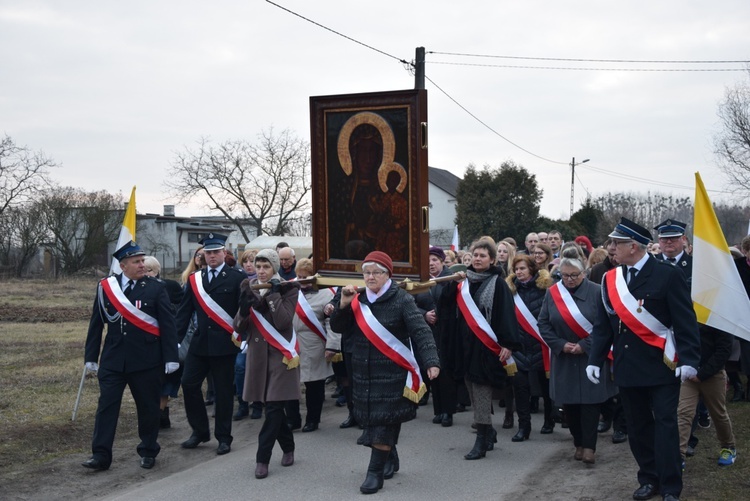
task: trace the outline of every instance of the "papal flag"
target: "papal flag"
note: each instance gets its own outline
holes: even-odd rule
[[[454,227],[454,231],[451,246],[451,250],[455,252],[459,249],[459,237],[457,225],[455,226]]]
[[[135,241],[136,235],[136,208],[135,197],[136,187],[134,186],[131,192],[130,200],[127,207],[119,237],[115,249],[119,249],[130,241]],[[113,258],[112,260],[110,272],[112,274],[116,274],[121,272],[118,259]]]
[[[750,303],[717,218],[707,194],[699,173],[696,173],[696,192],[694,210],[694,224],[693,265],[691,293],[697,318],[699,322],[713,327],[750,341]]]

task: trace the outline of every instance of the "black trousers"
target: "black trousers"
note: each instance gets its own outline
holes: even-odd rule
[[[194,435],[204,438],[210,438],[210,431],[207,411],[201,389],[203,381],[210,373],[213,377],[214,389],[215,430],[214,435],[220,443],[231,443],[233,438],[231,434],[234,397],[233,384],[235,355],[213,356],[199,356],[187,353],[182,381],[184,402],[187,418]]]
[[[284,453],[294,451],[295,447],[293,433],[287,423],[287,418],[285,410],[285,401],[269,401],[265,403],[265,419],[259,433],[258,442],[258,449],[256,455],[256,462],[266,464],[270,462],[274,445],[277,440]]]
[[[142,457],[156,457],[161,449],[157,441],[159,431],[161,386],[163,379],[163,367],[159,365],[151,369],[129,373],[118,372],[100,368],[98,374],[100,393],[96,414],[92,445],[92,455],[108,467],[112,461],[112,449],[125,386],[129,387],[137,408],[138,424],[138,433],[141,441],[137,448],[138,454]]]
[[[677,420],[677,409],[681,384],[677,382],[673,384],[644,387],[620,387],[620,395],[622,399],[628,427],[630,449],[639,466],[638,479],[640,485],[651,484],[659,487],[662,495],[669,494],[679,496],[682,489],[681,458],[679,447],[679,434]]]
[[[305,397],[307,412],[305,423],[320,423],[321,416],[323,405],[325,398],[325,379],[320,380],[304,382],[306,390]]]
[[[627,426],[621,396],[620,398],[619,394],[612,397],[600,405],[600,410],[603,421],[612,421],[612,426],[614,431],[620,431],[627,434]]]
[[[581,447],[596,450],[597,437],[598,433],[597,430],[599,419],[600,404],[563,404],[570,432],[573,437],[575,447]]]
[[[434,415],[445,414],[454,415],[457,404],[457,388],[455,380],[450,372],[441,370],[437,378],[433,380],[425,379],[431,388],[433,403]]]
[[[549,395],[549,381],[544,370],[519,371],[513,377],[513,386],[515,397],[516,411],[518,415],[519,425],[519,429],[525,429],[530,428],[531,420],[530,406],[531,388],[531,378],[535,378],[540,386],[544,403],[544,424],[552,423],[552,402]]]

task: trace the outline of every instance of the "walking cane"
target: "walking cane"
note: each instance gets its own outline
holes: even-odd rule
[[[75,421],[80,402],[81,397],[84,386],[85,378],[87,371],[87,369],[84,364],[83,373],[81,379],[77,396],[72,415],[72,421]]]

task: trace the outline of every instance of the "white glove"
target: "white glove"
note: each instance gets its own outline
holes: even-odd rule
[[[675,376],[680,377],[682,382],[683,382],[697,375],[697,370],[691,366],[683,365],[685,366],[678,367],[675,371]]]
[[[88,372],[97,372],[98,370],[98,363],[94,362],[87,362],[86,361],[85,366]]]
[[[242,341],[240,346],[241,352],[242,353],[246,353],[247,349],[247,341]]]
[[[600,370],[599,366],[589,365],[586,368],[586,374],[589,380],[594,384],[599,384]]]
[[[180,365],[178,362],[167,362],[165,365],[165,374],[170,374],[178,370]]]

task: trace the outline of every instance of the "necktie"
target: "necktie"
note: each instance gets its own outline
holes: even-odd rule
[[[129,280],[127,283],[125,288],[124,291],[125,296],[129,298],[130,294],[131,293],[133,289],[134,282],[133,280]]]
[[[676,262],[676,258],[672,257],[668,257],[666,260],[671,263],[675,263]]]
[[[628,284],[632,283],[632,282],[635,278],[638,272],[638,271],[636,268],[632,267],[629,270],[629,277]]]
[[[210,284],[212,280],[215,279],[217,271],[216,269],[211,269],[209,275],[209,282]]]

